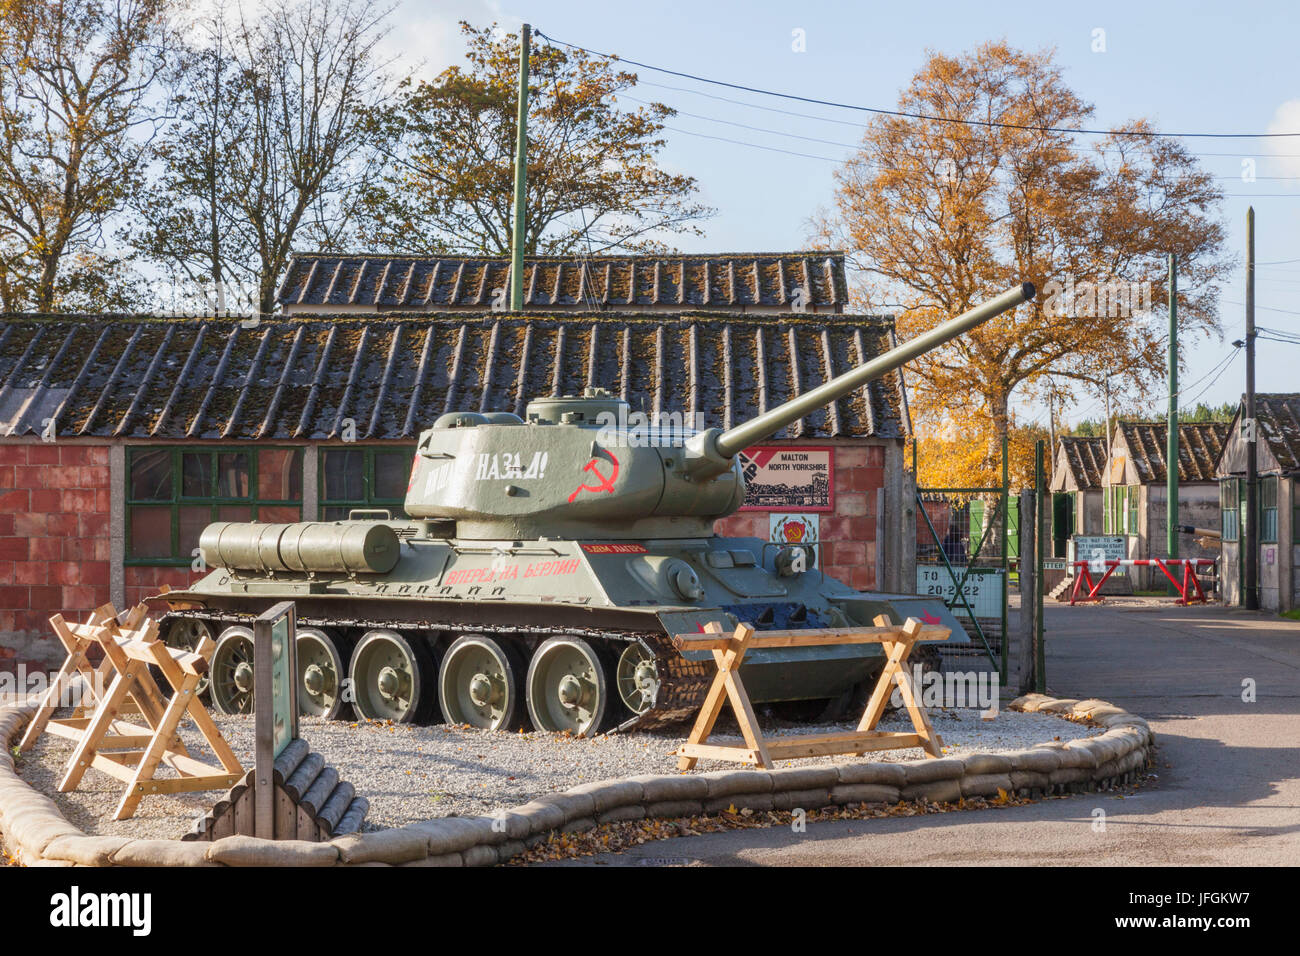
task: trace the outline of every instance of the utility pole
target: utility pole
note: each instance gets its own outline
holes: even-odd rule
[[[1105,412],[1106,419],[1105,426],[1105,434],[1107,453],[1107,467],[1109,467],[1112,440],[1111,433],[1111,413],[1109,375],[1104,378],[1104,390]]]
[[[1258,573],[1259,544],[1258,531],[1258,492],[1255,402],[1255,307],[1254,303],[1255,265],[1254,214],[1253,207],[1249,207],[1247,214],[1246,318],[1246,407],[1243,425],[1246,429],[1247,476],[1247,513],[1244,539],[1245,561],[1244,603],[1247,609],[1255,610],[1259,608]]]
[[[1040,439],[1035,442],[1035,534],[1036,549],[1033,556],[1035,592],[1034,606],[1035,628],[1035,671],[1036,691],[1044,694],[1046,689],[1045,678],[1044,575],[1044,556],[1050,544],[1050,530],[1045,534],[1043,530],[1045,523],[1049,530],[1051,525],[1043,520],[1046,509],[1046,482],[1044,468],[1044,444]]]
[[[1168,370],[1167,469],[1167,556],[1172,559],[1179,556],[1179,426],[1178,401],[1177,254],[1169,254],[1168,259],[1168,302],[1169,324]],[[1175,589],[1170,581],[1171,592]]]
[[[1109,534],[1115,534],[1115,501],[1114,486],[1109,484],[1109,473],[1111,465],[1112,442],[1111,423],[1111,412],[1109,374],[1104,379],[1105,425],[1105,438],[1107,454],[1106,459],[1106,472],[1103,476],[1103,532]],[[1110,516],[1110,527],[1105,527],[1107,514]]]
[[[510,310],[516,312],[523,311],[524,236],[526,221],[527,131],[528,90],[531,26],[525,22],[521,30],[521,43],[518,76],[517,133],[515,157],[514,208],[512,239],[512,254],[510,276]]]

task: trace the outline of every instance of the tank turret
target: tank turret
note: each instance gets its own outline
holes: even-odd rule
[[[745,499],[745,482],[738,456],[741,451],[962,333],[1030,299],[1035,289],[1027,282],[779,406],[726,431],[713,428],[696,431],[677,421],[639,422],[626,402],[602,389],[588,388],[582,396],[539,398],[529,403],[524,420],[510,413],[448,413],[420,436],[404,508],[414,518],[427,519],[447,537],[486,540],[593,537],[616,539],[689,538],[711,535],[713,521],[737,511]]]

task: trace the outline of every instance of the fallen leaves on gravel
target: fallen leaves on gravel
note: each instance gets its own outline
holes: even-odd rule
[[[733,804],[720,814],[662,819],[650,819],[603,824],[589,831],[565,834],[555,831],[545,840],[510,859],[506,865],[518,865],[594,856],[600,853],[623,851],[650,841],[734,830],[790,826],[794,820],[794,811],[755,811],[749,808],[737,810]],[[841,820],[858,820],[887,817],[906,817],[963,810],[1024,805],[1034,802],[1000,790],[996,798],[963,798],[955,803],[938,803],[926,801],[900,802],[896,804],[863,804],[806,811],[805,823]]]

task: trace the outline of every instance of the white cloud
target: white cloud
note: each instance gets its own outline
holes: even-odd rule
[[[1269,174],[1277,175],[1300,176],[1300,138],[1267,140],[1267,151],[1277,157],[1270,164]],[[1300,132],[1300,98],[1283,102],[1277,109],[1267,129],[1271,134]]]
[[[479,28],[495,22],[506,32],[517,32],[522,22],[518,17],[502,13],[498,0],[408,0],[398,4],[389,18],[391,29],[380,51],[384,58],[394,57],[394,69],[399,72],[413,71],[420,78],[431,79],[443,70],[462,61],[465,48],[459,24],[462,19]]]
[[[431,79],[448,67],[462,62],[465,48],[459,24],[462,19],[477,27],[483,27],[495,22],[505,32],[517,32],[523,21],[518,17],[502,13],[499,0],[376,0],[380,10],[391,4],[392,10],[385,21],[389,29],[378,50],[381,61],[391,61],[392,73],[399,74],[413,72],[418,78]],[[223,9],[232,23],[242,15],[254,20],[273,4],[273,0],[194,0],[178,23],[185,31],[194,29]]]

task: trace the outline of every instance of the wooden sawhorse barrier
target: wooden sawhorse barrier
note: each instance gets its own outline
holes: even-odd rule
[[[109,604],[96,609],[85,624],[69,624],[60,613],[50,618],[51,627],[67,652],[67,657],[42,699],[19,744],[20,753],[29,751],[44,731],[79,742],[82,737],[93,713],[115,671],[114,655],[108,654],[108,643],[123,640],[123,631],[135,631],[147,614],[147,605],[141,604],[120,614]],[[151,676],[146,673],[138,688],[124,703],[123,710],[131,709],[155,722],[160,719],[165,707],[165,699]],[[82,694],[70,717],[55,720],[53,716],[77,676],[83,677]],[[88,651],[99,644],[105,653],[98,667],[91,666]]]
[[[770,769],[774,760],[841,754],[864,755],[867,751],[920,747],[931,757],[940,757],[943,743],[918,701],[906,666],[916,641],[945,641],[951,633],[948,628],[927,626],[911,617],[902,625],[893,625],[886,615],[878,615],[874,627],[768,631],[756,632],[752,626],[741,622],[729,637],[719,623],[710,622],[703,633],[675,635],[673,641],[678,650],[711,650],[718,669],[687,742],[676,750],[679,770],[691,770],[699,758],[733,761]],[[759,648],[780,648],[868,643],[880,643],[887,660],[855,732],[799,736],[778,740],[764,739],[739,673],[747,651]],[[914,733],[876,731],[895,683],[899,689],[913,724]],[[707,743],[725,700],[729,699],[745,742],[742,746]]]
[[[144,618],[135,629],[121,631],[102,622],[94,635],[105,651],[107,667],[115,673],[109,689],[98,702],[93,715],[75,723],[47,721],[48,729],[78,741],[58,789],[63,793],[75,789],[88,768],[94,767],[128,784],[114,815],[119,820],[131,818],[144,795],[223,789],[231,787],[244,774],[241,765],[198,698],[196,688],[207,670],[215,646],[210,637],[204,639],[193,653],[169,648],[158,639],[157,622]],[[180,720],[188,714],[219,761],[219,768],[190,756],[178,736]],[[157,666],[172,689],[171,699],[164,701],[148,667]],[[121,713],[129,711],[133,699],[148,727],[118,719]],[[161,763],[173,768],[179,777],[158,779],[154,776]],[[81,640],[71,626],[65,631]]]

